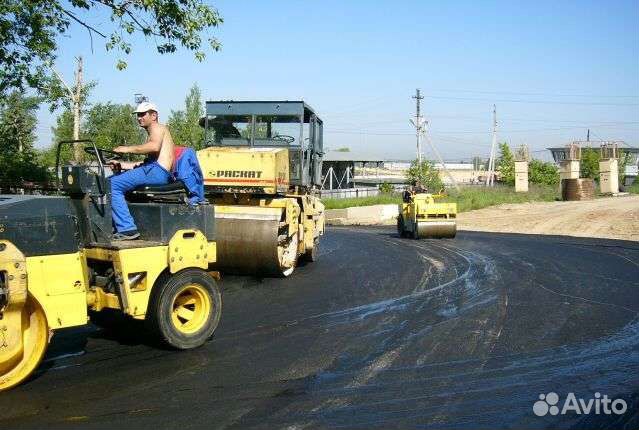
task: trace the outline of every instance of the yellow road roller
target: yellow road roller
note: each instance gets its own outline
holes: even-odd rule
[[[221,293],[216,283],[216,272],[211,272],[210,267],[216,260],[216,246],[213,227],[214,209],[212,205],[189,206],[183,203],[154,202],[151,196],[148,201],[128,204],[143,239],[128,241],[113,241],[109,183],[105,177],[105,166],[111,154],[86,141],[82,141],[93,158],[91,165],[69,165],[58,168],[60,195],[55,196],[7,195],[0,196],[0,390],[8,389],[25,380],[37,367],[44,355],[54,330],[87,324],[90,309],[98,315],[105,309],[117,310],[135,319],[144,320],[149,330],[167,345],[179,349],[188,349],[200,346],[213,334],[220,320],[222,305]],[[61,146],[78,142],[59,142],[58,160]]]
[[[457,203],[436,203],[435,198],[441,196],[428,193],[414,193],[406,192],[403,203],[399,205],[399,214],[397,220],[397,226],[398,234],[402,237],[411,237],[416,239],[425,238],[454,238],[456,235],[456,225]]]
[[[203,172],[206,197],[215,205],[217,255],[216,268],[225,273],[288,276],[295,270],[299,257],[314,262],[318,257],[319,240],[324,231],[324,206],[315,194],[321,182],[323,135],[323,122],[304,101],[208,101],[206,105],[206,115],[199,122],[205,129],[206,147],[196,153]]]

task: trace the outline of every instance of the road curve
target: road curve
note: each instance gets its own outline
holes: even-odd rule
[[[110,330],[89,326],[56,334],[44,363],[30,382],[0,395],[0,428],[105,428],[189,429],[194,428],[560,428],[639,428],[639,243],[575,238],[463,232],[454,240],[401,240],[391,228],[331,228],[323,239],[319,262],[300,267],[289,279],[226,277],[222,282],[225,297],[222,321],[212,340],[198,350],[183,352],[167,351],[149,343],[138,324],[127,323]],[[622,415],[560,413],[538,417],[533,411],[533,404],[550,391],[559,394],[559,407],[569,393],[588,400],[597,393],[626,401],[628,410]]]

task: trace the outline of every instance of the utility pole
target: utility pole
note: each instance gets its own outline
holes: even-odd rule
[[[495,164],[495,156],[497,141],[497,126],[496,111],[496,107],[497,106],[493,105],[493,135],[491,148],[489,162],[487,177],[486,182],[486,186],[494,186]]]
[[[79,140],[80,126],[81,117],[80,108],[83,80],[83,67],[82,56],[77,57],[77,69],[75,75],[75,93],[73,97],[74,124],[73,137],[74,140]],[[82,149],[80,143],[74,143],[74,159],[79,162],[82,156]]]
[[[411,124],[416,128],[417,152],[418,165],[421,166],[422,159],[421,154],[421,135],[423,131],[424,121],[421,115],[420,110],[420,102],[424,97],[420,93],[420,89],[416,89],[416,95],[411,98],[416,99],[416,111],[415,120],[410,120]]]
[[[447,169],[445,164],[440,154],[437,150],[427,134],[426,133],[426,129],[428,122],[421,116],[420,105],[420,101],[425,97],[421,96],[420,89],[416,89],[416,95],[412,97],[416,100],[416,111],[415,120],[410,120],[411,124],[416,127],[417,149],[417,153],[418,165],[420,169],[422,165],[421,148],[421,137],[424,133],[427,142],[435,154],[441,165],[444,172],[448,177],[456,189],[459,190],[459,186],[453,177]]]
[[[72,103],[72,109],[74,117],[73,134],[73,140],[79,140],[79,136],[81,117],[81,109],[83,82],[83,67],[82,56],[76,57],[77,63],[77,68],[75,74],[75,88],[71,89],[64,80],[57,70],[51,66],[51,68],[54,73],[67,90],[70,99]],[[80,143],[74,143],[74,159],[77,163],[81,161],[83,153],[82,147]]]
[[[587,129],[587,142],[590,142],[590,129]]]

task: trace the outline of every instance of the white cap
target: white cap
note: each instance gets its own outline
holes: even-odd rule
[[[136,109],[133,113],[144,113],[149,111],[153,111],[158,112],[158,110],[155,104],[148,102],[143,102],[138,105]]]

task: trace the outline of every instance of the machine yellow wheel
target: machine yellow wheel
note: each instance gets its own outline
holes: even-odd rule
[[[0,391],[10,388],[26,380],[37,367],[41,361],[47,348],[49,339],[49,332],[45,314],[43,310],[36,300],[29,296],[23,308],[21,317],[22,321],[21,335],[22,339],[22,348],[17,348],[15,353],[8,357],[0,356],[3,360],[0,363]],[[0,337],[0,345],[4,345],[11,348],[11,336],[6,334],[8,330],[5,329],[0,320],[0,330],[4,330]]]
[[[208,319],[212,305],[210,297],[208,293],[201,285],[195,284],[187,284],[183,289],[178,292],[173,301],[172,308],[172,322],[176,329],[182,333],[187,334],[194,333],[203,328]]]
[[[210,337],[218,326],[221,315],[222,302],[220,290],[212,277],[202,269],[187,269],[172,275],[167,274],[158,279],[154,286],[146,320],[149,327],[163,342],[177,349],[188,349],[200,346]]]

